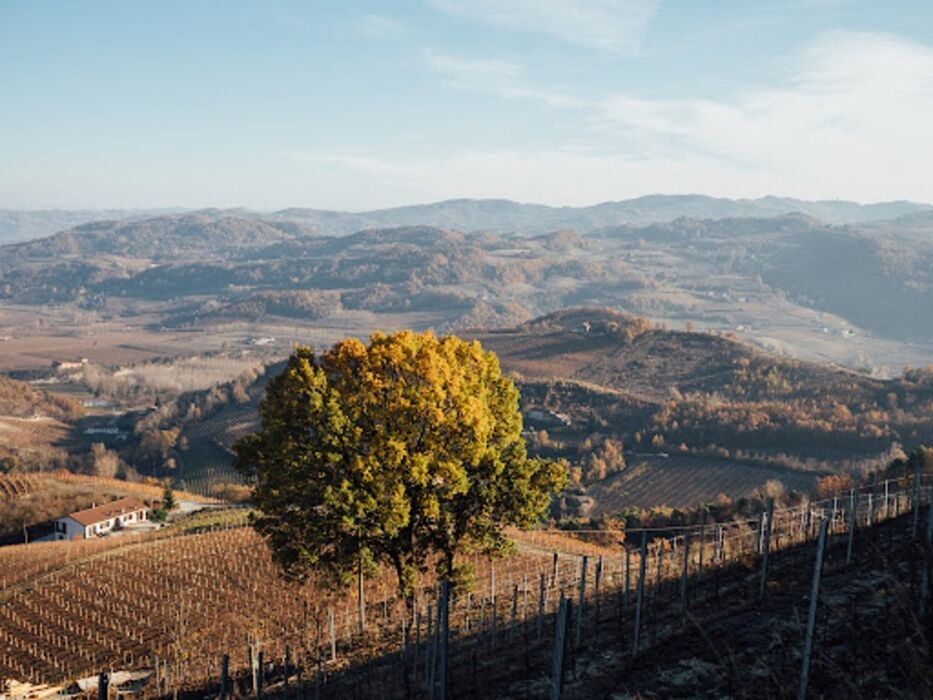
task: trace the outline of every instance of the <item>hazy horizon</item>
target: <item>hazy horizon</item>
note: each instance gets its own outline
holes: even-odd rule
[[[220,206],[211,204],[184,206],[123,206],[29,207],[16,207],[0,206],[0,211],[38,212],[49,211],[93,212],[124,211],[179,213],[194,213],[213,210],[228,211],[242,210],[258,213],[272,213],[293,209],[303,209],[321,211],[330,211],[343,214],[359,214],[382,210],[424,207],[452,202],[503,202],[521,205],[555,208],[583,209],[656,197],[687,198],[700,197],[718,200],[740,202],[746,201],[751,202],[770,199],[779,200],[795,200],[806,203],[844,203],[867,207],[878,205],[908,203],[925,207],[933,207],[933,201],[920,201],[903,198],[898,199],[862,201],[844,198],[818,199],[807,199],[774,194],[767,194],[760,197],[730,197],[689,192],[647,192],[631,197],[602,200],[574,205],[568,205],[542,201],[528,201],[497,197],[451,197],[443,199],[404,202],[371,209],[334,209],[303,204],[296,204],[272,208],[256,208],[238,205]]]

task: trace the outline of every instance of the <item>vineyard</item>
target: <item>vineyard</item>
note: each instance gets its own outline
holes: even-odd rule
[[[817,473],[739,463],[731,461],[671,454],[669,458],[648,457],[631,459],[631,465],[621,473],[593,483],[588,487],[587,495],[595,499],[597,512],[618,513],[628,507],[647,508],[663,505],[674,508],[689,506],[697,503],[714,502],[721,493],[733,498],[748,497],[769,481],[779,481],[787,491],[811,492],[819,477]]]
[[[215,416],[186,425],[182,434],[189,446],[182,454],[176,481],[187,490],[210,496],[217,486],[225,483],[242,484],[242,477],[232,466],[232,454],[230,448],[237,439],[257,429],[257,412],[255,406],[241,407],[227,407]]]
[[[264,542],[249,528],[237,527],[190,535],[151,537],[115,544],[106,540],[3,548],[0,557],[0,673],[33,680],[60,681],[92,673],[103,666],[132,668],[150,665],[156,657],[171,662],[172,673],[177,683],[201,683],[215,674],[217,661],[224,652],[231,653],[233,668],[245,668],[247,661],[243,640],[247,634],[270,653],[282,654],[287,643],[298,649],[318,638],[328,612],[334,615],[332,626],[342,648],[353,649],[358,621],[355,603],[345,596],[330,594],[319,585],[290,586],[279,577]],[[381,638],[383,625],[398,618],[392,578],[385,576],[366,584],[367,616],[373,620],[373,635],[367,638],[367,645],[390,643]],[[542,556],[518,554],[504,564],[508,583],[521,573],[527,576],[535,570]],[[488,576],[494,563],[477,558],[477,574]]]
[[[58,420],[46,417],[22,418],[7,416],[0,416],[0,441],[5,446],[12,448],[33,449],[54,444],[66,438],[70,430],[69,426]]]
[[[0,503],[14,499],[32,492],[37,486],[40,480],[38,477],[28,474],[4,474],[0,473]]]
[[[438,655],[439,590],[434,581],[425,580],[410,611],[394,597],[394,578],[388,575],[366,582],[362,615],[355,592],[329,591],[317,583],[289,584],[280,579],[263,541],[248,528],[213,525],[209,531],[129,540],[109,547],[101,543],[53,544],[0,549],[0,674],[37,682],[58,682],[108,669],[159,669],[152,693],[199,689],[219,681],[223,656],[228,655],[228,675],[246,689],[261,676],[273,682],[289,658],[290,675],[303,671],[308,682],[328,683],[328,696],[357,697],[392,694],[387,688],[421,687],[434,676]],[[554,616],[571,602],[577,612],[569,632],[571,646],[582,654],[603,638],[631,649],[633,634],[647,651],[680,628],[683,611],[716,600],[715,608],[735,598],[743,603],[768,590],[769,576],[807,569],[793,557],[813,558],[804,545],[814,540],[822,522],[847,560],[866,551],[864,533],[903,516],[916,535],[933,525],[933,517],[920,518],[920,508],[931,501],[930,489],[908,479],[864,488],[839,498],[761,513],[757,519],[625,534],[626,546],[602,532],[602,539],[583,542],[564,532],[516,533],[518,552],[506,560],[472,559],[478,579],[471,591],[450,597],[445,651],[451,687],[470,687],[481,696],[494,686],[497,695],[522,694],[508,687],[510,676],[522,674],[531,697],[546,694],[554,644]],[[268,662],[257,672],[258,652]]]

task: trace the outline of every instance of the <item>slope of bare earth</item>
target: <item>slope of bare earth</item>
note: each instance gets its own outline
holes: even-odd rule
[[[591,638],[569,648],[562,698],[622,700],[674,698],[796,698],[799,688],[815,547],[812,542],[772,556],[766,603],[758,602],[759,567],[752,561],[719,575],[716,587],[733,586],[731,594],[690,601],[687,615],[680,613],[677,586],[670,586],[666,596],[671,614],[667,617],[657,615],[651,602],[639,657],[631,659],[632,623],[619,624],[617,608],[594,625],[592,605],[585,629]],[[925,698],[933,696],[933,658],[929,652],[933,630],[933,617],[927,603],[925,615],[917,615],[924,568],[929,576],[930,560],[909,537],[909,517],[858,534],[852,563],[846,564],[846,539],[839,537],[830,544],[824,562],[806,698]],[[510,668],[489,670],[492,677],[480,678],[488,697],[520,698],[545,696],[549,690],[548,667],[532,675],[515,664]]]

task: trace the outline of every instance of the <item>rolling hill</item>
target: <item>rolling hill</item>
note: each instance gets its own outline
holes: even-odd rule
[[[770,482],[779,482],[789,491],[811,491],[819,478],[833,471],[858,471],[887,465],[898,442],[908,447],[933,441],[933,372],[915,370],[894,380],[882,380],[839,369],[769,355],[736,340],[704,332],[686,332],[661,329],[641,318],[608,309],[576,308],[556,312],[510,329],[482,332],[463,332],[497,353],[504,369],[515,377],[520,388],[528,438],[535,453],[571,460],[593,504],[581,514],[620,512],[629,507],[685,507],[713,500],[721,493],[733,498],[746,497]],[[258,427],[258,407],[265,383],[278,369],[272,366],[247,389],[248,400],[222,402],[196,419],[188,420],[190,398],[182,396],[163,429],[180,427],[186,446],[179,454],[179,475],[204,489],[212,476],[218,481],[235,481],[229,449],[237,437]],[[611,455],[615,443],[623,446],[622,462]]]
[[[489,231],[535,235],[566,228],[584,231],[625,224],[641,225],[672,221],[678,218],[713,219],[740,217],[770,217],[799,212],[832,224],[881,221],[930,210],[930,205],[903,201],[863,204],[841,200],[811,201],[775,196],[738,200],[697,195],[649,195],[633,199],[607,202],[581,207],[556,207],[497,199],[460,199],[360,212],[347,212],[296,207],[272,212],[259,212],[240,209],[206,209],[194,213],[198,216],[215,218],[234,217],[260,219],[267,222],[303,224],[324,235],[345,235],[365,229],[423,225],[467,231]],[[0,210],[0,243],[21,241],[45,236],[94,221],[140,219],[157,212],[142,210],[42,210],[30,211]]]

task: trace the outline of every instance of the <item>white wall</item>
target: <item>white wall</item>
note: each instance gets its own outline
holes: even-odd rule
[[[124,526],[147,521],[147,512],[143,511],[135,511],[103,521],[92,526],[85,526],[68,516],[56,520],[55,530],[56,540],[70,540],[76,538],[84,539],[95,537],[99,534],[105,534],[111,532],[121,519]]]

